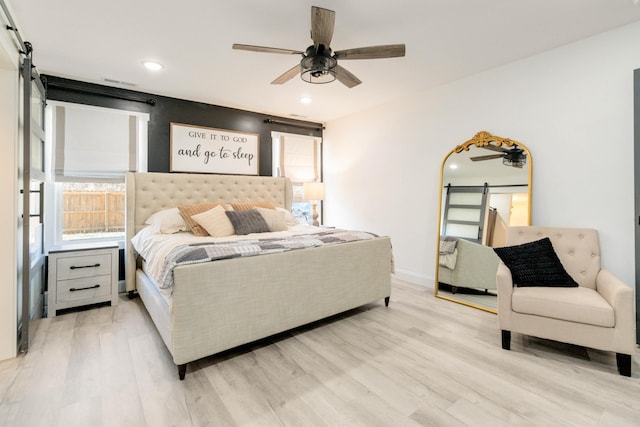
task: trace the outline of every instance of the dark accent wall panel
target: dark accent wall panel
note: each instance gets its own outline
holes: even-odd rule
[[[256,133],[260,135],[260,152],[259,175],[272,175],[271,131],[275,131],[322,137],[322,124],[279,117],[237,109],[185,100],[89,83],[48,75],[42,75],[47,89],[47,99],[96,106],[129,110],[150,113],[148,151],[148,172],[169,172],[170,164],[170,123],[172,122],[244,132]],[[286,122],[287,125],[264,122],[269,118]]]

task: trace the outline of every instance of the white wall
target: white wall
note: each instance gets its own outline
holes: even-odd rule
[[[326,184],[325,224],[358,228],[392,236],[397,277],[432,287],[435,268],[439,185],[441,162],[449,151],[481,130],[520,141],[531,150],[533,162],[532,224],[536,225],[589,227],[599,229],[604,265],[633,287],[635,281],[634,244],[633,132],[633,70],[640,67],[640,23],[636,23],[489,71],[389,104],[328,123],[324,138],[324,180]]]
[[[18,54],[8,36],[9,32],[2,30],[0,34],[0,98],[0,154],[3,163],[0,169],[0,203],[2,207],[0,211],[0,361],[16,356],[16,307],[17,255],[16,251],[17,233],[17,167],[18,125]]]

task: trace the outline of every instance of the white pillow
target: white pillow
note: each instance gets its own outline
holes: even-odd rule
[[[280,212],[283,212],[285,217],[285,222],[287,226],[294,226],[300,224],[300,222],[295,218],[291,212],[286,209],[277,206],[276,210]]]
[[[144,223],[152,226],[155,231],[165,234],[171,234],[183,231],[189,231],[190,229],[177,208],[169,208],[157,212],[151,215]]]
[[[285,213],[281,211],[265,208],[257,207],[253,209],[255,209],[264,219],[271,232],[280,231],[284,231],[288,230],[285,218]]]
[[[225,213],[225,209],[219,205],[209,210],[192,216],[190,217],[208,232],[208,234],[214,237],[226,237],[235,234],[235,231],[232,223]]]

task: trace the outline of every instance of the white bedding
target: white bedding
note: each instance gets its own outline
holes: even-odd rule
[[[157,283],[163,271],[165,257],[176,247],[181,245],[197,243],[211,243],[228,242],[242,240],[250,240],[258,238],[282,237],[306,234],[312,234],[324,232],[327,229],[302,224],[294,226],[290,226],[288,230],[284,231],[264,233],[256,233],[245,235],[234,235],[229,237],[219,238],[209,236],[205,237],[196,236],[190,232],[181,232],[170,234],[165,234],[159,233],[150,226],[143,229],[134,236],[131,240],[132,245],[138,254],[143,258],[145,265],[145,273],[148,275]]]

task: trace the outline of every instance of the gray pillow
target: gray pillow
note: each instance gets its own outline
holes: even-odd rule
[[[244,235],[254,233],[270,232],[270,230],[266,222],[257,210],[247,210],[245,211],[225,211],[234,228],[236,235]]]
[[[439,253],[442,254],[452,254],[456,248],[457,242],[457,240],[453,240],[445,238],[441,238],[440,243]]]

